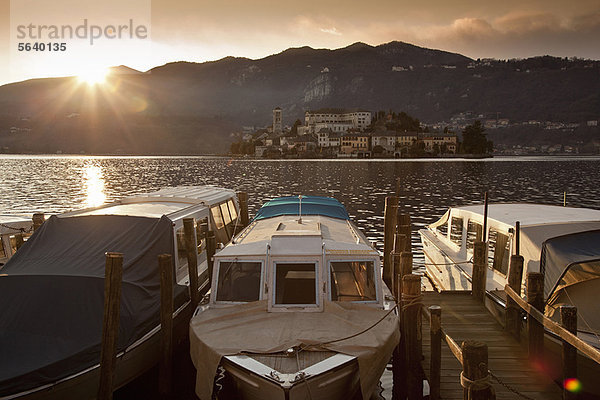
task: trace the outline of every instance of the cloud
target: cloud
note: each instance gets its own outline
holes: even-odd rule
[[[510,34],[523,34],[542,31],[558,31],[564,28],[565,22],[560,20],[556,15],[549,13],[537,13],[533,14],[509,14],[496,19],[493,24],[502,32]]]
[[[320,28],[320,31],[324,33],[332,34],[333,35],[340,36],[343,34],[334,27],[330,27],[332,28]]]

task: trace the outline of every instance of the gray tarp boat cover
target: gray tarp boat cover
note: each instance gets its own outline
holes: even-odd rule
[[[311,351],[332,351],[357,357],[363,398],[367,398],[374,389],[399,340],[398,321],[396,314],[391,313],[371,329],[355,337],[340,341],[322,344],[357,333],[374,324],[389,312],[358,303],[325,301],[323,312],[267,312],[267,300],[262,300],[223,308],[210,308],[193,317],[190,323],[190,355],[197,370],[196,393],[202,400],[211,400],[214,378],[222,356],[245,353],[279,353],[296,346],[313,345]]]
[[[105,216],[85,216],[64,218],[50,217],[0,271],[0,396],[23,391],[51,383],[99,363],[103,317],[105,258],[105,252],[122,252],[124,257],[118,350],[123,350],[160,323],[160,279],[157,258],[160,253],[173,253],[172,222],[167,217],[151,218],[109,215]],[[176,285],[175,292],[180,304],[185,296],[183,287]]]
[[[593,230],[555,237],[544,242],[542,248],[540,268],[544,276],[544,294],[547,299],[547,305],[546,312],[548,316],[558,321],[560,317],[557,311],[559,306],[565,304],[570,304],[578,307],[578,327],[579,331],[600,333],[600,313],[598,313],[597,297],[600,286],[600,238],[600,230]]]

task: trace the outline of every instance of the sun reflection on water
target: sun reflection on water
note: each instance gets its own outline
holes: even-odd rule
[[[84,191],[86,195],[85,207],[96,207],[105,203],[106,199],[106,195],[104,192],[105,185],[102,167],[94,164],[86,164],[83,168],[83,175]]]

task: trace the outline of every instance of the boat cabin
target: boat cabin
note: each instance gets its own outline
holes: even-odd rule
[[[303,215],[298,215],[299,203],[297,197],[275,199],[263,206],[251,224],[227,246],[215,256],[211,304],[218,307],[238,303],[267,300],[269,312],[296,311],[310,312],[323,310],[324,301],[358,302],[382,306],[384,297],[380,272],[379,255],[360,231],[350,222],[343,206],[335,200],[315,197],[302,198]]]
[[[26,216],[10,215],[0,215],[0,267],[5,264],[12,255],[16,252],[22,241],[26,241],[33,231],[33,223],[31,218]]]
[[[176,275],[178,283],[182,284],[182,279],[187,285],[187,251],[183,223],[184,218],[191,218],[195,219],[197,248],[199,264],[203,264],[202,270],[206,272],[206,245],[203,232],[201,232],[203,222],[208,223],[208,230],[212,230],[215,234],[216,242],[226,244],[231,240],[239,223],[239,207],[234,190],[225,189],[212,186],[196,186],[192,187],[177,187],[165,188],[155,192],[131,196],[100,207],[79,210],[59,215],[59,219],[76,216],[97,215],[117,215],[152,218],[159,218],[164,215],[172,221],[174,231]]]
[[[507,281],[511,254],[516,254],[516,222],[520,221],[520,245],[519,252],[524,258],[524,266],[523,281],[527,272],[539,272],[541,248],[544,241],[549,238],[570,233],[600,228],[600,210],[533,204],[491,204],[488,210],[487,231],[485,236],[488,243],[488,263],[487,290],[502,290]],[[472,271],[472,262],[474,242],[483,240],[484,212],[483,204],[451,208],[437,221],[421,232],[424,253],[432,265],[427,266],[428,275],[438,276],[439,281],[434,283],[445,290],[469,290]]]

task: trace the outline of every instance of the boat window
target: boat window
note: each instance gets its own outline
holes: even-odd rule
[[[4,246],[4,241],[2,237],[0,235],[0,258],[6,258],[7,256]]]
[[[219,206],[212,206],[211,211],[215,225],[216,230],[217,229],[223,229],[224,225],[223,220]]]
[[[472,250],[474,247],[474,243],[482,240],[482,235],[483,229],[482,225],[469,219],[468,223],[467,232],[466,245],[467,249]]]
[[[225,202],[226,203],[221,203],[220,206],[221,212],[223,217],[223,221],[224,225],[226,225],[230,224],[231,220],[231,217],[229,213],[227,203]]]
[[[234,221],[237,219],[238,215],[237,216],[237,211],[235,207],[235,205],[232,199],[231,198],[228,202],[229,211],[231,216],[231,220]]]
[[[462,242],[463,224],[463,218],[452,217],[451,226],[450,237],[451,241],[458,245],[459,246],[461,246]]]
[[[510,255],[509,252],[509,237],[490,228],[489,235],[489,243],[488,241],[489,252],[488,259],[493,269],[505,275],[507,274]]]
[[[275,304],[292,304],[297,305],[312,304],[316,304],[316,265],[313,263],[276,263],[275,268]]]
[[[439,225],[436,228],[439,233],[445,237],[446,237],[448,232],[447,221],[446,223]]]
[[[331,297],[332,301],[376,301],[376,289],[374,275],[374,261],[346,261],[344,262],[331,262],[330,274],[331,284]]]
[[[258,301],[260,298],[261,269],[262,263],[258,262],[222,261],[219,264],[219,269],[216,296],[216,301],[245,302]]]

